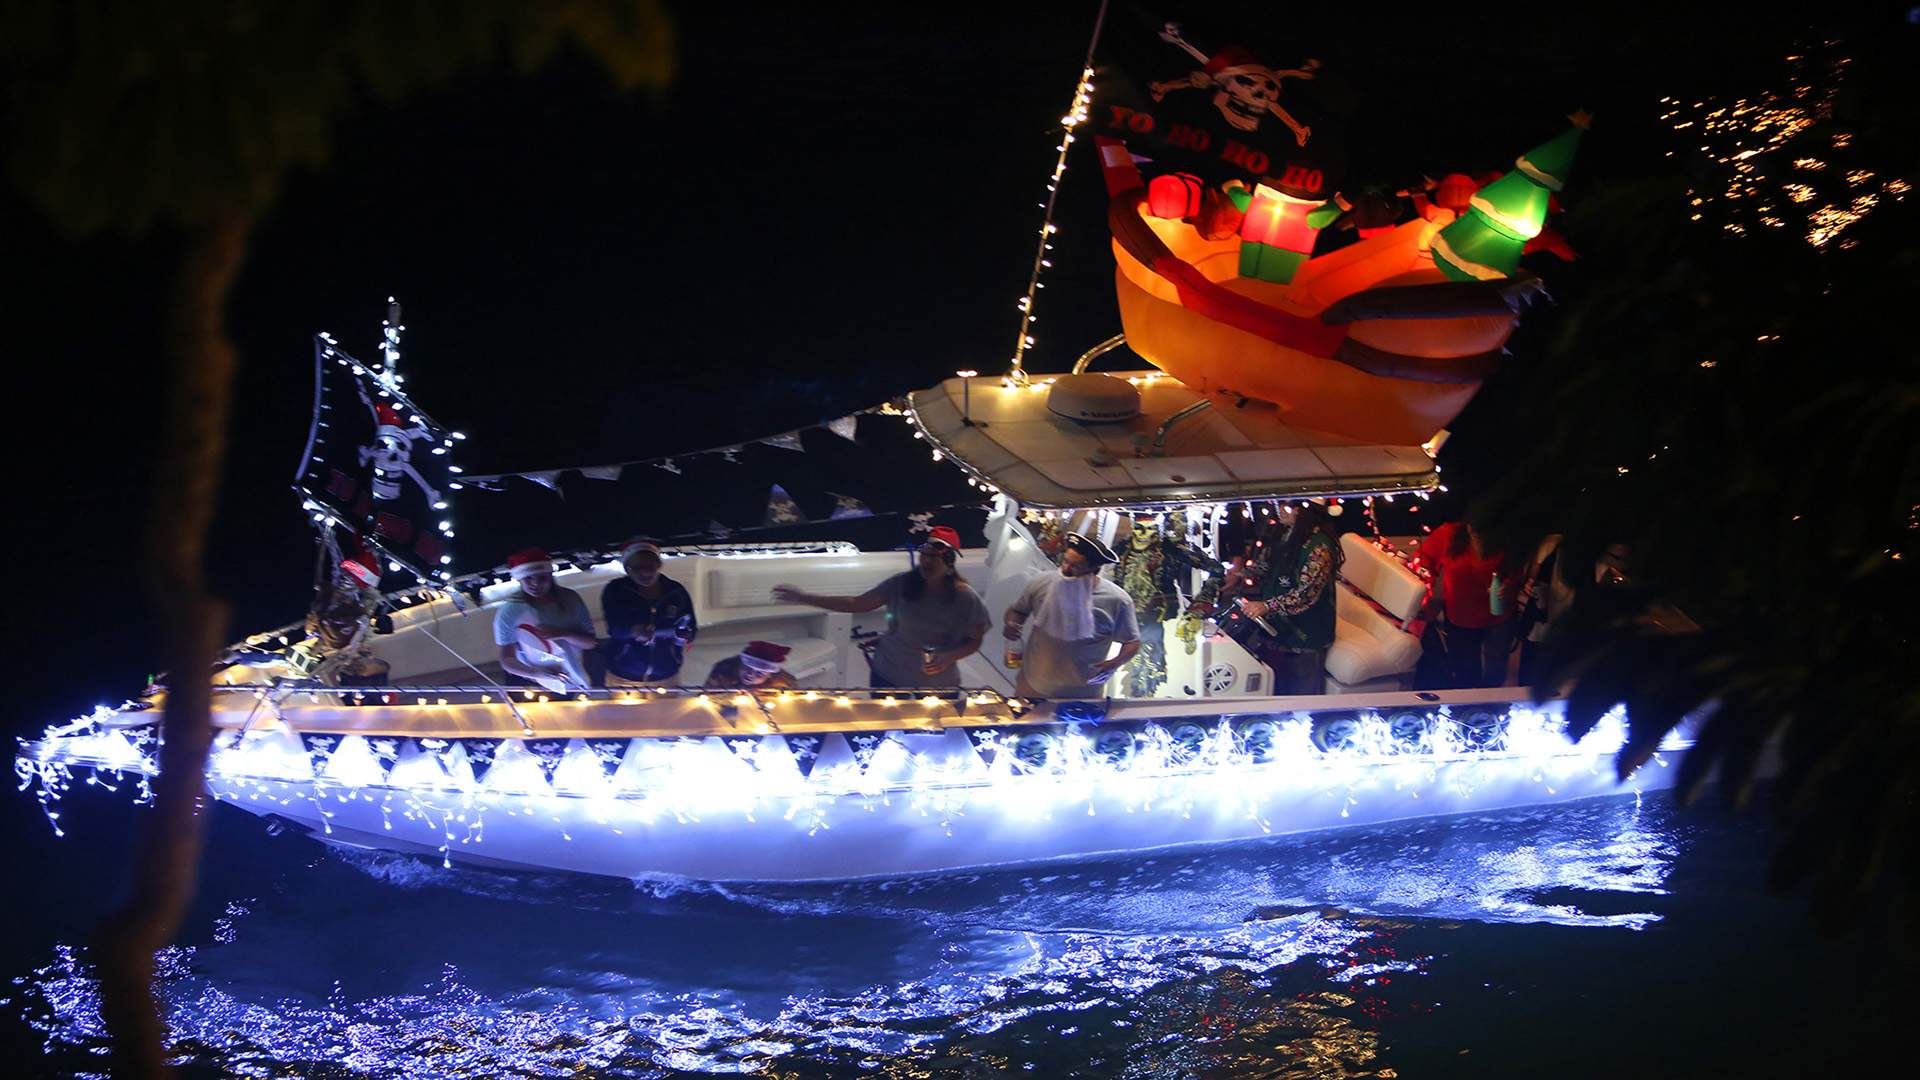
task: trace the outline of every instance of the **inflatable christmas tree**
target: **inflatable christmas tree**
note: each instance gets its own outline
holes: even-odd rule
[[[1517,269],[1526,242],[1539,234],[1544,226],[1551,194],[1562,189],[1581,139],[1591,120],[1583,112],[1572,115],[1572,126],[1565,133],[1517,158],[1515,169],[1474,193],[1467,213],[1439,232],[1431,244],[1435,263],[1448,277],[1461,281],[1490,280],[1511,276]]]

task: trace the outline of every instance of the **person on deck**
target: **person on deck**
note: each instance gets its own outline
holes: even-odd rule
[[[1247,618],[1264,620],[1277,633],[1260,637],[1254,650],[1256,657],[1274,671],[1273,693],[1284,695],[1319,694],[1325,692],[1325,657],[1334,639],[1336,624],[1336,580],[1341,560],[1340,548],[1333,536],[1327,512],[1316,503],[1301,509],[1283,507],[1284,528],[1274,537],[1265,580],[1259,584],[1257,597],[1239,597],[1238,608]]]
[[[717,662],[710,671],[704,686],[716,689],[749,689],[780,690],[797,688],[796,679],[781,666],[791,651],[789,647],[763,641],[752,641],[740,653]]]
[[[1513,609],[1524,565],[1488,540],[1470,522],[1460,521],[1440,526],[1421,543],[1414,562],[1431,577],[1429,600],[1423,611],[1429,618],[1435,615],[1439,639],[1444,643],[1449,688],[1460,689],[1505,685],[1509,655],[1512,650]]]
[[[1123,588],[1100,576],[1100,567],[1117,562],[1115,554],[1100,542],[1077,532],[1065,535],[1059,574],[1037,576],[1005,612],[1003,634],[1010,641],[1020,641],[1030,617],[1034,623],[1016,686],[1018,695],[1052,698],[1097,698],[1103,696],[1105,681],[1140,650],[1141,642],[1133,600]]]
[[[677,684],[686,647],[696,638],[698,627],[691,596],[683,585],[662,573],[663,560],[658,545],[644,538],[627,542],[621,554],[626,576],[607,583],[601,596],[608,637],[604,647],[609,677],[617,682],[659,685]]]
[[[501,666],[507,673],[556,691],[583,690],[592,685],[583,656],[598,646],[591,614],[582,596],[555,583],[551,558],[543,548],[529,548],[508,557],[509,575],[520,587],[503,601],[495,615],[494,632]]]
[[[774,587],[773,597],[781,602],[804,604],[831,611],[858,614],[886,607],[889,627],[875,645],[870,667],[871,688],[960,687],[959,660],[978,651],[990,625],[990,615],[983,600],[957,571],[961,537],[950,526],[934,526],[920,549],[915,568],[889,577],[865,593],[852,597],[818,596],[785,584]]]
[[[369,654],[369,640],[382,599],[378,586],[382,577],[378,554],[363,545],[355,554],[343,560],[336,571],[319,590],[306,622],[306,630],[314,639],[313,655],[318,657],[310,675],[325,685],[358,686],[386,686],[390,667],[387,662]]]

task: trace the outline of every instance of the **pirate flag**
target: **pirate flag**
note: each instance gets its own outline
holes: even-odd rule
[[[455,438],[409,400],[390,371],[355,360],[324,334],[315,339],[316,398],[309,441],[295,483],[318,522],[328,518],[428,582],[450,579],[451,492],[458,488],[450,458]]]
[[[1297,198],[1325,199],[1337,192],[1345,158],[1340,136],[1346,108],[1343,89],[1323,73],[1319,64],[1287,41],[1240,42],[1232,35],[1161,20],[1125,5],[1113,15],[1101,39],[1089,125],[1095,135],[1122,140],[1133,154],[1150,159],[1158,171],[1191,173],[1216,184],[1239,178],[1250,186],[1262,181]]]

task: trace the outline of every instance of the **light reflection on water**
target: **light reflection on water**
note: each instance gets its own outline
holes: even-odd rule
[[[1065,865],[852,884],[732,888],[444,869],[412,858],[320,849],[291,836],[264,844],[258,898],[232,900],[208,939],[168,955],[162,985],[179,1056],[234,1075],[308,1075],[323,1067],[373,1075],[668,1075],[678,1070],[794,1074],[967,1075],[1026,1070],[1042,1075],[1393,1076],[1392,1033],[1440,1008],[1428,978],[1451,962],[1460,927],[1542,923],[1618,934],[1654,924],[1678,843],[1669,808],[1613,799]],[[102,1038],[85,951],[61,946],[52,961],[18,982],[8,1008],[22,1011],[65,1069],[96,1068]]]

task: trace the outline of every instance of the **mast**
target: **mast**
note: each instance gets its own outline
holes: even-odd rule
[[[1035,320],[1034,306],[1037,290],[1045,286],[1039,280],[1043,270],[1051,265],[1047,256],[1058,227],[1052,223],[1058,193],[1066,171],[1068,152],[1075,140],[1074,130],[1088,118],[1092,100],[1093,60],[1107,9],[1107,0],[1101,0],[1084,58],[1082,70],[1069,109],[1061,121],[1062,134],[1056,162],[1048,181],[1046,201],[1042,204],[1043,218],[1025,295],[1017,304],[1021,317],[1007,378],[1023,385],[1027,380],[1024,364],[1024,353],[1036,342],[1030,331]]]

